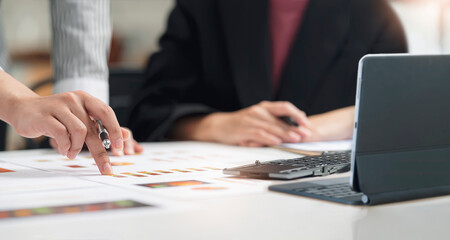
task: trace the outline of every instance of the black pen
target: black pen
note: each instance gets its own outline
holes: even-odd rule
[[[294,119],[294,118],[287,116],[283,116],[279,117],[279,119],[288,125],[291,126],[299,127],[300,126]]]

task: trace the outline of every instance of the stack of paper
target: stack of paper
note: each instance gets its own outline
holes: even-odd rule
[[[288,143],[277,146],[275,148],[282,150],[296,153],[304,155],[320,155],[326,152],[331,152],[351,150],[351,140],[344,140],[342,141],[337,141],[319,142],[297,143]]]

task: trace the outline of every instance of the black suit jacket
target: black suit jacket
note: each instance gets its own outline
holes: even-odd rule
[[[295,38],[282,73],[279,92],[274,93],[272,89],[271,56],[268,11],[268,0],[178,0],[169,18],[167,29],[160,40],[161,50],[151,57],[147,67],[145,84],[136,96],[129,125],[138,141],[161,140],[171,128],[174,122],[181,117],[196,114],[205,114],[217,111],[235,111],[258,103],[263,100],[281,100],[290,101],[309,115],[321,113],[348,106],[354,105],[358,62],[361,57],[370,53],[397,53],[406,52],[407,48],[403,30],[399,21],[385,0],[310,0],[301,25]]]

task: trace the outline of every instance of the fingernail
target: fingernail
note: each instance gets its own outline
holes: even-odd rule
[[[293,132],[289,132],[288,134],[290,139],[291,140],[296,142],[300,140],[300,135],[297,134]]]
[[[114,144],[114,147],[118,149],[122,149],[123,147],[123,143],[122,139],[118,139],[120,140],[116,140]]]
[[[103,172],[102,174],[106,175],[113,174],[113,170],[109,162],[108,162],[104,164],[103,167]]]

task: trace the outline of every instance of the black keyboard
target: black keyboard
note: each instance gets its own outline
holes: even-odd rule
[[[313,195],[326,197],[333,198],[343,198],[362,197],[363,195],[362,193],[353,191],[350,187],[348,183],[344,183],[340,184],[336,184],[323,186],[317,186],[306,188],[302,188],[294,189],[292,190],[299,193],[303,193]]]
[[[368,200],[367,196],[360,192],[356,192],[352,190],[349,184],[349,177],[344,177],[342,178],[337,178],[303,182],[297,182],[285,184],[273,185],[269,187],[269,190],[302,196],[336,202],[347,204],[360,205],[368,204]]]
[[[287,159],[282,159],[264,162],[257,161],[253,164],[232,168],[227,168],[223,170],[224,174],[260,178],[289,179],[312,176],[323,176],[340,172],[345,172],[350,170],[350,165],[351,151],[346,151],[344,152],[339,152],[317,156],[308,156],[299,158]]]

